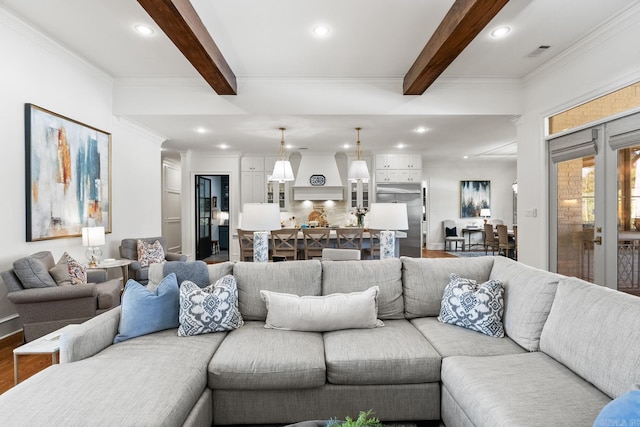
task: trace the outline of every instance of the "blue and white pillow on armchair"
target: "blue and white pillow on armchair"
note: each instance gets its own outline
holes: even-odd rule
[[[446,287],[442,298],[440,314],[437,319],[441,322],[464,327],[494,337],[504,337],[504,329],[502,320],[504,309],[504,289],[501,282],[496,280],[490,280],[479,285],[475,280],[462,278],[452,273],[450,277],[450,282]]]

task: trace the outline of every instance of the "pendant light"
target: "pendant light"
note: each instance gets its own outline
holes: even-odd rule
[[[355,128],[357,131],[356,160],[351,163],[348,174],[348,181],[353,182],[361,181],[367,183],[369,180],[369,173],[366,161],[361,159],[361,144],[359,134],[361,128],[357,127],[359,128]]]
[[[275,162],[274,168],[270,178],[268,179],[271,181],[285,182],[286,181],[291,181],[295,180],[290,162],[286,158],[284,135],[285,128],[280,128],[281,134],[280,159]]]

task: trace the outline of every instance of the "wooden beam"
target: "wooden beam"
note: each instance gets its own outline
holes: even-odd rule
[[[219,95],[237,95],[236,77],[193,7],[189,0],[138,0],[138,2],[208,83]]]
[[[403,88],[404,95],[420,95],[436,80],[464,49],[484,28],[509,0],[456,0],[443,20],[425,46],[412,66],[404,77]]]

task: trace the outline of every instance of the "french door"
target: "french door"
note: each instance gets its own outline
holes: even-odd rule
[[[211,239],[211,220],[212,212],[211,189],[212,187],[210,179],[200,176],[196,176],[196,259],[201,260],[210,256],[212,252],[211,248],[212,244]]]
[[[601,124],[557,137],[548,140],[550,181],[550,270],[566,275],[576,276],[588,281],[630,293],[640,293],[640,114],[630,114]]]

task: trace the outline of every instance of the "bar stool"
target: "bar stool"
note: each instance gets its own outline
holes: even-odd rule
[[[219,242],[218,240],[212,240],[212,254],[218,254],[220,253],[220,249]]]
[[[311,259],[314,257],[322,257],[322,250],[330,246],[330,228],[324,228],[310,229],[308,228],[303,230],[304,252],[305,259]]]

